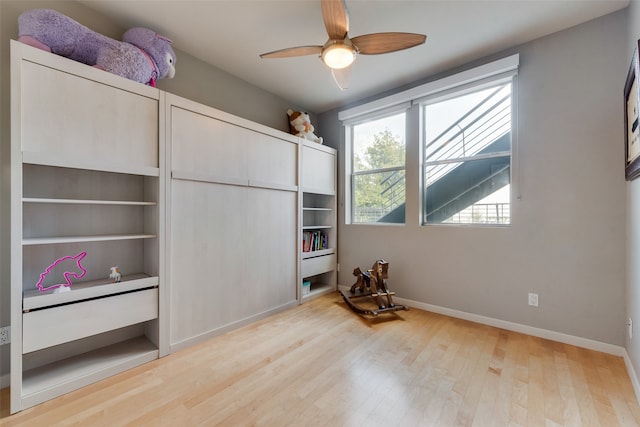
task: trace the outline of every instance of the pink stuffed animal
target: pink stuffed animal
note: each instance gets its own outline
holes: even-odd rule
[[[146,28],[132,28],[123,34],[123,43],[95,32],[70,18],[54,10],[44,9],[35,9],[23,13],[18,17],[19,31],[19,41],[30,45],[104,70],[129,79],[155,87],[157,79],[174,77],[176,56],[172,49],[170,40]]]

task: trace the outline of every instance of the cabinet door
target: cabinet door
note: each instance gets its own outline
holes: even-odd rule
[[[336,188],[336,163],[335,154],[324,150],[323,146],[313,147],[304,144],[302,151],[301,184],[304,191],[328,194],[335,194]]]
[[[65,159],[74,161],[158,168],[158,100],[147,97],[98,82],[23,60],[21,79],[22,127],[22,150],[56,158],[63,155]]]
[[[170,341],[171,345],[193,338],[226,324],[243,314],[248,284],[245,276],[246,214],[248,209],[247,188],[227,185],[177,180],[172,180],[170,260]]]
[[[248,177],[247,152],[247,140],[251,138],[251,132],[238,126],[223,121],[174,106],[171,110],[171,123],[172,171],[177,171],[223,178],[241,184],[247,184]]]
[[[298,146],[294,143],[258,133],[255,133],[255,137],[249,141],[248,148],[248,176],[250,185],[295,189],[297,185],[297,156]]]
[[[297,227],[296,220],[297,200],[295,192],[251,188],[249,192],[249,209],[247,213],[247,248],[246,252],[247,286],[246,301],[252,313],[259,313],[283,305],[296,299],[296,279]]]

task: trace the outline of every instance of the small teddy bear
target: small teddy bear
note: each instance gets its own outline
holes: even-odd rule
[[[97,33],[72,19],[54,10],[46,9],[33,9],[23,13],[18,17],[19,35],[18,41],[38,48],[109,72],[156,88],[156,79],[174,78],[176,56],[171,47],[171,41],[149,29],[137,27],[131,29],[124,33],[122,42]]]
[[[292,134],[321,144],[323,143],[323,138],[319,137],[314,134],[314,128],[311,124],[309,115],[306,112],[294,111],[290,109],[287,112],[290,122],[290,130]]]

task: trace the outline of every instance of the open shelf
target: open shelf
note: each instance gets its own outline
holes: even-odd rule
[[[158,237],[154,234],[125,234],[121,235],[107,235],[85,236],[52,237],[38,238],[24,238],[22,244],[26,246],[31,245],[58,244],[67,243],[97,242],[102,241],[129,240],[138,239],[149,239]]]
[[[307,230],[322,229],[329,229],[333,227],[330,225],[315,225],[313,226],[303,226],[303,230]]]
[[[336,290],[334,285],[330,284],[315,284],[311,283],[311,291],[307,294],[302,296],[302,300],[306,300],[320,296]]]
[[[55,204],[76,204],[99,205],[135,206],[154,206],[158,204],[156,202],[134,201],[101,200],[79,199],[67,199],[45,198],[23,198],[23,203],[32,203]]]
[[[158,355],[158,350],[156,346],[143,336],[134,338],[71,357],[23,372],[22,396],[26,407],[31,406],[49,399],[53,396],[59,395],[108,377],[122,371],[156,359]]]
[[[52,290],[44,292],[34,289],[27,290],[23,294],[23,309],[24,311],[95,298],[122,293],[152,287],[158,286],[158,277],[140,273],[123,276],[124,281],[117,283],[113,283],[108,279],[95,280],[73,284],[69,292],[56,293]]]
[[[307,259],[316,257],[323,256],[335,253],[335,248],[330,248],[328,249],[318,250],[314,251],[304,252],[302,254],[302,259]]]

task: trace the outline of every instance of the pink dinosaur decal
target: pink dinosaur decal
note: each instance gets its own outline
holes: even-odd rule
[[[40,276],[40,278],[36,286],[42,292],[62,287],[62,286],[71,287],[72,283],[69,277],[73,277],[79,279],[86,275],[87,271],[81,264],[82,259],[86,257],[87,253],[83,251],[74,256],[66,256],[58,259],[45,270]],[[63,273],[66,283],[55,284],[45,287],[42,284],[46,276],[50,274],[58,265],[67,260],[74,260],[80,272],[66,271]]]

